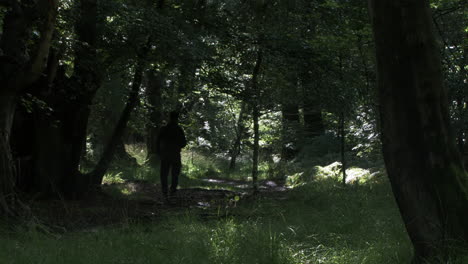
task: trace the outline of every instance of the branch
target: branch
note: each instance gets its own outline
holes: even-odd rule
[[[29,71],[25,73],[26,75],[24,79],[22,87],[27,86],[31,84],[40,77],[46,67],[50,49],[52,41],[52,37],[55,29],[55,23],[57,14],[58,0],[40,0],[37,5],[37,9],[39,10],[40,14],[39,18],[42,23],[40,27],[40,38],[36,46],[36,51],[34,55],[31,59],[30,64]]]
[[[146,64],[143,56],[138,58],[132,84],[131,90],[125,107],[121,114],[112,134],[111,138],[107,144],[101,158],[96,166],[92,172],[87,175],[92,179],[92,183],[98,185],[102,184],[102,180],[111,162],[119,140],[121,139],[124,132],[127,126],[131,114],[133,110],[136,106],[138,102],[138,94],[142,81],[142,77]]]

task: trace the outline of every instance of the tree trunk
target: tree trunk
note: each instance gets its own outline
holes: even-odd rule
[[[0,45],[0,49],[2,53],[0,57],[0,82],[2,85],[2,90],[0,93],[0,184],[0,214],[12,215],[12,211],[10,207],[11,202],[15,200],[15,181],[14,166],[10,144],[10,139],[17,101],[17,98],[20,92],[36,81],[40,76],[46,64],[57,12],[57,0],[40,0],[33,3],[24,4],[23,2],[13,1],[8,2],[9,7],[4,17]],[[37,41],[31,45],[31,31],[34,24],[38,25],[39,37]]]
[[[33,129],[27,134],[21,136],[24,137],[33,137],[33,142],[30,147],[33,163],[32,175],[33,179],[33,185],[30,191],[36,192],[48,197],[64,197],[71,198],[76,197],[78,193],[82,191],[77,183],[80,181],[79,165],[83,150],[84,144],[87,121],[89,114],[89,109],[87,103],[83,103],[83,97],[79,98],[60,92],[69,82],[62,72],[52,85],[45,83],[36,85],[43,88],[44,95],[40,97],[53,111],[39,107],[33,110]],[[50,91],[46,90],[51,87]]]
[[[324,134],[325,131],[322,114],[322,110],[318,93],[319,88],[318,87],[320,82],[319,77],[312,78],[311,74],[308,69],[313,67],[309,65],[304,68],[302,73],[300,76],[301,94],[296,98],[302,101],[304,124],[304,138],[309,139],[319,136]]]
[[[36,108],[33,112],[33,124],[34,128],[22,137],[32,137],[34,142],[30,147],[30,152],[33,158],[31,175],[33,186],[30,190],[46,196],[74,198],[81,195],[87,188],[84,183],[85,181],[79,171],[79,166],[85,144],[88,120],[90,112],[90,106],[96,92],[100,86],[101,76],[99,57],[97,53],[97,5],[96,0],[80,0],[79,5],[80,16],[75,25],[77,40],[74,48],[75,52],[74,71],[71,78],[67,78],[64,69],[57,66],[59,55],[54,53],[50,54],[48,67],[44,77],[33,85],[35,96],[45,102],[54,111],[50,111],[46,108]]]
[[[35,130],[33,116],[22,104],[18,104],[15,110],[15,114],[12,129],[12,133],[10,139],[10,144],[16,175],[16,188],[21,191],[26,193],[32,191],[34,186],[33,167],[33,145],[35,144],[33,134]]]
[[[242,138],[244,134],[245,130],[244,121],[247,104],[243,101],[241,107],[237,122],[236,137],[233,143],[232,150],[231,148],[230,155],[230,159],[229,170],[232,171],[235,169],[236,163],[237,158],[241,151],[241,146]]]
[[[409,235],[413,243],[415,252],[414,263],[429,261],[440,255],[446,256],[455,241],[468,241],[468,225],[467,174],[463,167],[460,155],[457,150],[454,138],[450,131],[447,92],[442,83],[441,62],[433,31],[429,6],[429,1],[411,0],[402,1],[384,0],[369,0],[376,46],[376,52],[378,71],[378,82],[381,113],[383,152],[387,170],[394,194]]]
[[[157,152],[156,140],[158,136],[160,129],[162,125],[162,91],[164,87],[164,79],[161,73],[157,73],[153,70],[147,72],[148,82],[146,94],[148,104],[149,112],[149,121],[147,127],[148,138],[147,141],[147,159],[150,164],[155,164],[159,159]]]
[[[258,85],[258,77],[262,61],[262,53],[259,49],[258,53],[252,76],[252,80],[251,87],[253,95],[252,110],[254,130],[253,158],[252,171],[253,190],[254,194],[258,192],[258,175],[259,153],[259,121],[260,113],[259,109],[260,97],[260,91]]]
[[[14,167],[10,147],[10,133],[15,111],[15,104],[16,100],[14,96],[8,95],[0,94],[0,215],[12,215],[11,207],[14,197],[15,179],[13,169]]]
[[[282,89],[281,93],[282,99],[281,103],[282,119],[282,143],[281,156],[283,161],[288,161],[294,159],[298,151],[298,143],[302,129],[300,122],[300,116],[298,98],[301,98],[298,94],[298,78],[295,72],[289,75],[287,84]]]
[[[282,112],[282,153],[281,151],[282,160],[287,161],[294,159],[298,152],[298,140],[300,127],[300,123],[299,106],[293,103],[283,103]]]
[[[138,166],[138,162],[137,162],[136,158],[132,157],[126,150],[124,141],[122,136],[117,143],[114,153],[114,156],[117,161],[123,163],[124,166],[127,166],[134,167]]]
[[[90,106],[95,95],[101,84],[102,67],[98,53],[98,13],[97,0],[80,0],[78,5],[79,17],[74,25],[77,37],[74,47],[75,55],[73,76],[67,79],[63,70],[58,73],[55,81],[44,94],[44,99],[54,111],[52,116],[38,110],[36,120],[35,171],[36,184],[40,193],[50,196],[63,196],[69,198],[81,197],[88,189],[91,180],[80,173],[79,168],[86,141],[87,129],[90,112]]]
[[[254,193],[258,193],[258,175],[259,153],[259,118],[260,114],[259,112],[258,105],[255,103],[253,106],[253,114],[252,112],[253,117],[254,133],[253,154],[252,174],[253,188]]]
[[[323,122],[323,119],[320,105],[318,103],[311,101],[309,101],[304,103],[304,124],[305,134],[306,138],[313,138],[324,134],[325,130]]]
[[[464,148],[462,154],[463,152],[463,158],[465,170],[467,170],[468,168],[468,131],[466,131],[465,134],[465,141]],[[465,103],[468,105],[468,102]]]
[[[89,173],[93,185],[97,185],[98,186],[102,184],[102,180],[112,160],[114,152],[123,134],[128,122],[130,118],[131,113],[137,104],[138,102],[138,93],[141,85],[143,72],[145,67],[144,55],[142,58],[139,58],[136,66],[132,83],[132,87],[128,98],[127,103],[120,117],[112,135],[110,139],[105,148],[101,158],[96,166],[93,171]]]
[[[340,146],[341,157],[342,169],[342,176],[343,174],[342,181],[343,185],[346,185],[346,176],[347,178],[346,172],[346,168],[345,149],[345,135],[346,137],[345,130],[345,121],[344,112],[341,112],[339,118],[339,124]]]

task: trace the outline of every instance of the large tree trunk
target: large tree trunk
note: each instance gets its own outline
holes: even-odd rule
[[[157,150],[156,140],[158,136],[160,129],[162,125],[162,91],[164,87],[164,79],[162,75],[157,73],[153,70],[147,72],[148,83],[147,87],[146,94],[149,110],[149,121],[147,127],[148,138],[147,139],[147,159],[150,164],[154,164],[159,160]]]
[[[57,0],[40,0],[33,3],[26,4],[16,1],[9,1],[7,4],[9,8],[4,17],[0,46],[1,55],[0,58],[0,82],[2,85],[2,91],[0,91],[0,181],[1,185],[0,190],[0,214],[11,214],[9,207],[10,202],[14,200],[15,177],[10,142],[11,131],[17,102],[17,97],[21,91],[36,81],[40,76],[46,64],[49,50],[51,43],[52,33],[54,29],[57,10]],[[33,24],[38,25],[39,37],[30,50],[28,49]]]
[[[79,166],[85,144],[88,120],[90,112],[90,105],[97,90],[100,86],[101,76],[99,57],[97,53],[97,41],[98,37],[97,24],[97,0],[80,0],[78,5],[79,15],[75,25],[77,40],[74,47],[75,55],[73,75],[70,79],[66,77],[64,69],[58,70],[58,54],[51,53],[48,70],[40,81],[33,86],[40,88],[40,92],[35,92],[38,98],[44,101],[53,111],[49,112],[46,108],[39,108],[34,110],[34,129],[24,136],[33,138],[34,144],[30,145],[33,161],[32,167],[33,187],[31,191],[37,192],[45,196],[62,196],[70,198],[79,196],[87,189],[85,181],[79,171]]]
[[[282,106],[282,150],[281,152],[282,160],[287,161],[294,159],[298,152],[298,143],[300,127],[300,122],[299,105],[292,103],[284,103]]]
[[[14,96],[4,94],[0,94],[0,215],[5,214],[11,215],[10,205],[12,204],[12,199],[14,199],[14,193],[15,181],[13,169],[13,162],[10,147],[10,133],[15,110],[15,100]]]
[[[22,104],[18,104],[16,108],[15,113],[10,140],[10,145],[14,162],[16,177],[16,185],[17,189],[23,192],[31,192],[34,186],[34,178],[32,173],[33,169],[33,154],[32,154],[34,142],[34,138],[32,135],[34,132],[34,119],[32,114]]]
[[[45,196],[58,196],[75,197],[83,191],[77,183],[79,180],[80,174],[78,168],[85,138],[82,129],[86,126],[87,118],[89,114],[80,101],[68,100],[61,96],[46,99],[54,110],[52,114],[38,108],[34,113],[34,143],[33,147],[34,167],[33,171],[34,175],[34,186],[33,190],[40,193]]]
[[[138,100],[138,93],[141,85],[143,72],[146,64],[143,58],[146,56],[142,56],[142,58],[139,58],[136,66],[132,83],[132,87],[130,93],[127,103],[121,115],[110,139],[105,148],[101,158],[96,166],[93,171],[89,173],[91,180],[93,185],[101,186],[104,175],[108,168],[111,162],[116,148],[118,144],[121,139],[130,118],[131,113],[137,104]]]
[[[304,139],[310,139],[324,134],[325,130],[323,121],[321,104],[320,103],[320,99],[317,92],[318,88],[315,86],[318,86],[320,81],[312,78],[311,74],[308,70],[310,66],[309,64],[304,70],[300,76],[301,92],[300,96],[296,97],[301,100],[302,100],[304,123]]]
[[[304,122],[305,138],[313,138],[324,134],[325,130],[323,120],[322,113],[320,105],[312,100],[308,100],[307,102],[304,102]]]
[[[296,74],[292,73],[289,77],[288,85],[284,86],[282,89],[282,100],[281,104],[282,118],[282,143],[281,156],[283,161],[293,160],[297,154],[299,150],[299,140],[302,129],[300,119],[299,105],[298,100],[300,103],[298,92],[298,78]]]
[[[126,149],[125,146],[124,139],[123,141],[124,136],[120,136],[122,137],[118,140],[115,150],[114,155],[116,161],[123,163],[122,165],[125,166],[135,167],[138,166],[138,162],[137,162],[136,158],[129,154]]]
[[[450,132],[447,93],[442,84],[441,62],[433,31],[428,1],[414,0],[399,1],[389,0],[369,0],[376,44],[379,92],[381,112],[383,150],[387,171],[397,203],[415,250],[414,262],[420,263],[440,255],[444,256],[449,252],[449,248],[455,241],[468,240],[468,225],[467,174],[463,167],[461,159],[456,147],[454,138]]]

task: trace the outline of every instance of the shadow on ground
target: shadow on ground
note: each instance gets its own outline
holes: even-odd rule
[[[287,189],[282,184],[269,180],[259,182],[259,192],[254,196],[252,192],[252,186],[250,182],[237,180],[215,179],[201,179],[193,181],[195,188],[180,188],[167,202],[162,196],[159,185],[145,181],[130,180],[120,183],[106,184],[102,186],[102,193],[91,195],[82,200],[71,201],[59,200],[51,200],[35,201],[31,203],[32,212],[35,218],[49,226],[55,232],[66,232],[72,230],[90,229],[100,226],[106,226],[131,221],[139,222],[144,221],[152,221],[165,216],[179,213],[183,213],[187,210],[195,211],[203,218],[207,216],[218,215],[227,216],[226,212],[231,208],[236,207],[237,203],[242,200],[254,199],[258,197],[266,196],[285,197],[277,193],[286,193]]]

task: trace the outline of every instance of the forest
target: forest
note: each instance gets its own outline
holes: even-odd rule
[[[322,263],[337,264],[360,263],[468,263],[468,2],[461,0],[145,0],[0,0],[0,263],[252,263],[263,264]],[[174,148],[170,142],[183,136]],[[169,159],[170,148],[177,149]]]

